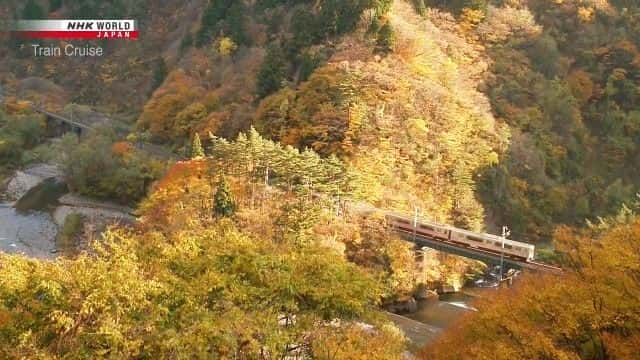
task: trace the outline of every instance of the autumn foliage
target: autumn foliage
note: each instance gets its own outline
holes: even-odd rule
[[[565,359],[632,359],[636,357],[640,339],[640,283],[638,275],[640,271],[640,220],[634,217],[630,222],[613,226],[603,232],[577,231],[566,228],[559,229],[556,234],[557,247],[565,256],[565,273],[561,276],[528,276],[520,280],[516,288],[502,291],[497,295],[480,301],[477,305],[479,311],[449,331],[439,342],[423,351],[423,359],[538,359],[542,358]]]

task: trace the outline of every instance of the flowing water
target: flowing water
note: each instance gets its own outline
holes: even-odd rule
[[[470,288],[458,293],[444,294],[440,295],[438,299],[429,299],[418,302],[418,311],[414,313],[405,315],[407,317],[411,319],[443,329],[445,329],[452,325],[464,315],[468,313],[477,311],[474,307],[473,302],[477,297],[490,292],[495,291],[495,289],[486,289]]]
[[[391,320],[402,329],[412,342],[412,347],[417,350],[428,344],[436,339],[445,331],[453,325],[465,315],[477,311],[473,304],[474,300],[481,296],[487,296],[497,289],[489,288],[465,288],[462,292],[447,294],[443,294],[436,298],[418,301],[418,311],[414,313],[404,314],[400,317],[396,315],[390,316]]]

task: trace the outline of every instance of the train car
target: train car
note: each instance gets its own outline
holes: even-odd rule
[[[415,228],[412,220],[395,214],[388,214],[387,219],[388,223],[394,228],[407,234],[416,234],[416,235],[453,243],[463,246],[499,254],[525,261],[531,261],[534,257],[535,247],[532,245],[502,238],[495,235],[480,233],[476,233],[469,231],[435,223],[422,221],[418,223]]]
[[[450,229],[443,225],[427,222],[421,222],[414,228],[413,220],[398,215],[390,214],[387,218],[388,223],[394,228],[402,232],[411,234],[415,233],[416,235],[448,241],[450,236]]]
[[[495,235],[483,233],[475,233],[470,231],[459,229],[453,229],[451,235],[451,241],[466,244],[470,247],[501,254],[503,253],[507,256],[516,258],[528,261],[533,260],[535,251],[535,246],[529,244],[502,238]]]

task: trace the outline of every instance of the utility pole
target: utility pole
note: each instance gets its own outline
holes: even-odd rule
[[[504,255],[505,241],[508,236],[510,236],[510,231],[508,227],[503,225],[502,229],[501,246],[501,250],[500,271],[500,283],[503,279],[503,275],[504,259]]]
[[[420,209],[418,206],[414,206],[414,218],[413,229],[414,227],[413,239],[414,243],[415,243],[417,235],[417,226]]]

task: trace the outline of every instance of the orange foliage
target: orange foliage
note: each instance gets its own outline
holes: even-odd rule
[[[572,93],[575,98],[579,100],[581,104],[585,103],[593,96],[594,92],[594,84],[589,74],[582,70],[577,70],[570,74],[567,80]]]
[[[134,148],[132,144],[128,142],[124,141],[120,141],[122,142],[117,142],[112,145],[111,150],[113,154],[119,156],[123,156],[131,154],[134,150]]]
[[[18,114],[27,112],[30,108],[30,106],[29,102],[16,100],[16,99],[9,98],[5,100],[5,111],[9,114]]]
[[[557,249],[562,252],[565,272],[562,276],[525,275],[514,288],[499,291],[495,296],[489,296],[480,300],[475,304],[479,311],[470,315],[447,333],[434,344],[429,345],[419,356],[423,359],[462,359],[466,358],[483,359],[636,359],[640,342],[640,317],[638,313],[640,294],[640,259],[638,249],[640,242],[640,219],[615,226],[609,222],[604,233],[600,230],[576,232],[566,227],[557,230],[555,240]]]
[[[204,89],[198,86],[197,81],[180,70],[172,72],[162,86],[155,92],[150,100],[145,106],[143,112],[138,120],[138,126],[149,131],[158,140],[165,141],[187,136],[188,129],[185,130],[179,121],[178,116],[184,110],[204,95]]]
[[[175,164],[167,171],[165,175],[156,186],[156,190],[164,189],[177,186],[182,185],[194,178],[199,178],[203,177],[207,169],[207,162],[202,160],[192,160],[188,161],[180,161]]]

